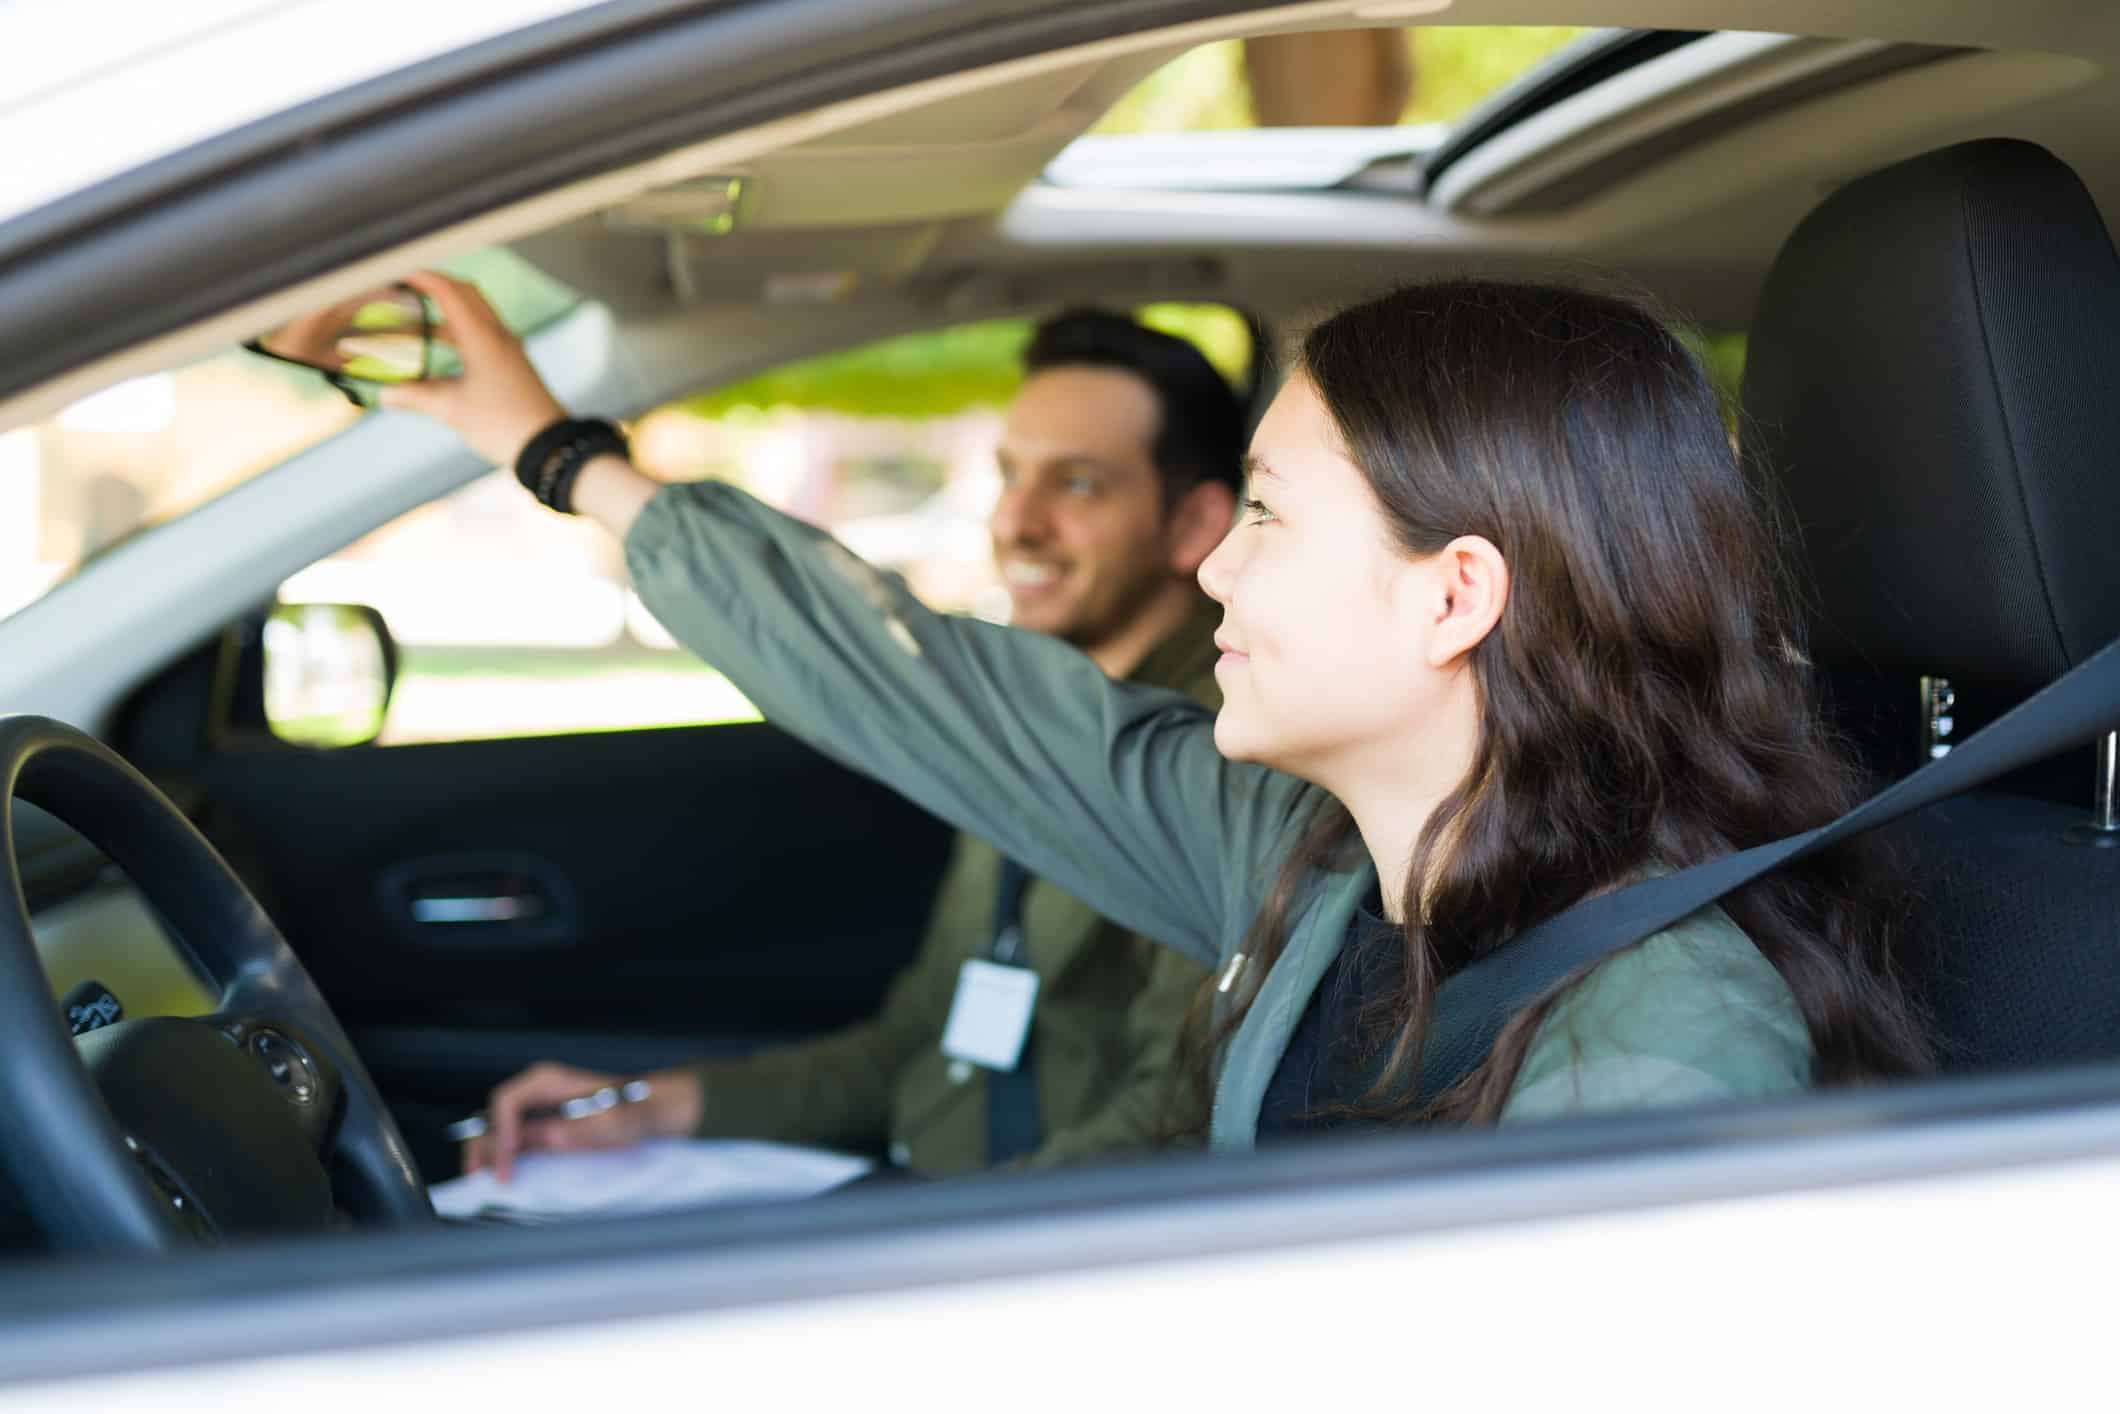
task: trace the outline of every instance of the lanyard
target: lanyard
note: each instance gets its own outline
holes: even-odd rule
[[[987,1160],[996,1166],[1035,1150],[1043,1137],[1035,1063],[1037,1038],[1034,1030],[1026,1039],[1015,1069],[987,1073]],[[1021,926],[1023,899],[1031,876],[1018,862],[1003,856],[997,879],[992,936],[988,951],[989,960],[1004,966],[1027,966],[1027,952]]]
[[[1003,965],[1026,966],[1026,948],[1021,926],[1023,900],[1031,875],[1013,859],[1002,857],[998,874],[991,937],[987,952],[989,960]]]

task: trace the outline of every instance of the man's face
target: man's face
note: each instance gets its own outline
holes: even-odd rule
[[[1146,382],[1122,370],[1063,366],[1038,372],[1025,383],[1009,410],[997,455],[1004,489],[989,521],[997,567],[1012,600],[1014,624],[1053,634],[1090,650],[1120,632],[1170,580],[1172,569],[1161,480],[1150,456],[1161,416],[1157,397]]]

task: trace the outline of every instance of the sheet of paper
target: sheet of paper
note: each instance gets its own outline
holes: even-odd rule
[[[1034,970],[970,958],[961,965],[959,981],[941,1044],[942,1052],[953,1059],[968,1061],[993,1070],[1014,1071],[1031,1025],[1040,978]]]
[[[524,1221],[549,1221],[578,1216],[641,1213],[719,1204],[808,1198],[848,1182],[872,1169],[871,1160],[830,1151],[762,1141],[653,1139],[623,1149],[566,1153],[530,1153],[518,1157],[511,1180],[503,1185],[488,1169],[430,1187],[436,1212],[446,1217],[502,1216]]]

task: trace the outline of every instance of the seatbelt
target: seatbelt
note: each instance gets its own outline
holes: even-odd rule
[[[2120,640],[2096,653],[1941,758],[1932,760],[1834,821],[1809,831],[1586,899],[1533,927],[1454,975],[1440,988],[1423,1052],[1419,1101],[1427,1103],[1469,1073],[1484,1059],[1507,1019],[1579,970],[1662,930],[1769,872],[2061,751],[2092,741],[2120,724]]]
[[[1043,1132],[1035,1065],[1037,1037],[1034,1019],[1014,1069],[986,1071],[987,1115],[987,1164],[999,1165],[1037,1149]],[[1022,901],[1031,876],[1018,862],[1003,856],[997,881],[990,960],[1008,966],[1029,966],[1021,927]]]

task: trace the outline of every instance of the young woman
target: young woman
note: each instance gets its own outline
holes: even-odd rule
[[[677,638],[730,676],[773,721],[1005,850],[1111,917],[1211,965],[1216,971],[1212,1143],[1223,1148],[1352,1116],[1489,1120],[1776,1093],[1917,1070],[1926,1046],[1891,961],[1893,887],[1859,851],[1769,879],[1576,977],[1514,1018],[1483,1065],[1441,1098],[1415,1102],[1422,1042],[1436,989],[1453,971],[1584,896],[1824,822],[1853,802],[1852,776],[1820,728],[1760,517],[1735,464],[1711,385],[1672,333],[1627,301],[1566,289],[1460,280],[1414,287],[1346,310],[1314,328],[1253,441],[1248,511],[1199,576],[1222,610],[1219,715],[1171,695],[1110,682],[1081,654],[1042,636],[936,615],[819,532],[720,484],[661,487],[592,429],[574,428],[473,289],[422,275],[465,359],[460,381],[391,389],[388,402],[436,415],[558,507],[592,516],[621,538],[641,597]]]

